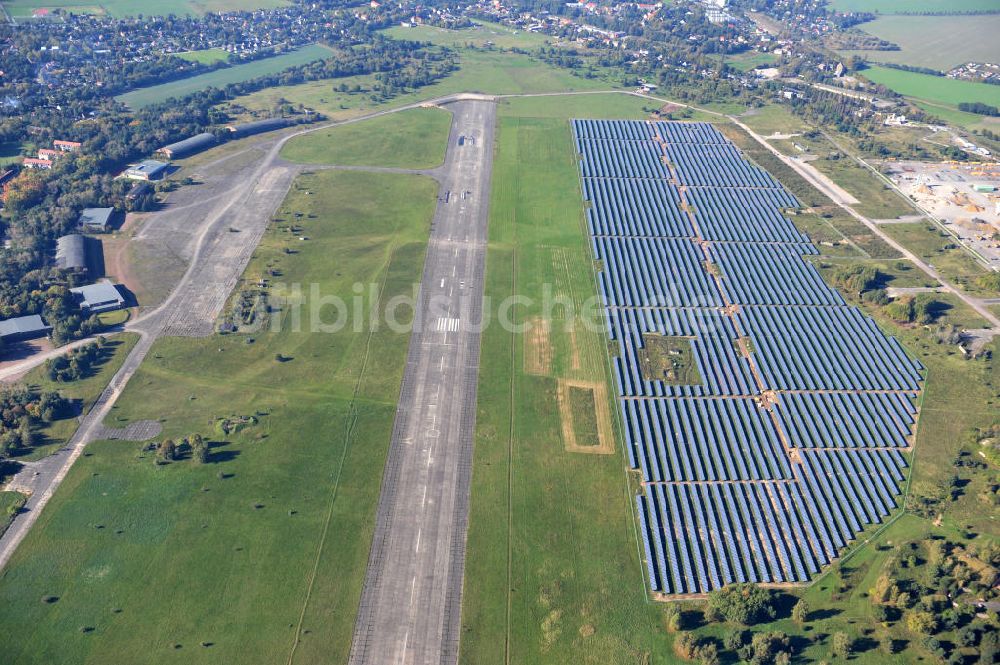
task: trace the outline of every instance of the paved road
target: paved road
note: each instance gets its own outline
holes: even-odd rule
[[[412,334],[378,510],[376,527],[349,660],[352,665],[421,665],[457,662],[479,356],[479,332],[469,325],[481,319],[487,218],[496,104],[490,101],[463,101],[448,106],[454,113],[446,164],[439,171],[441,190],[424,267],[418,320],[421,326]]]

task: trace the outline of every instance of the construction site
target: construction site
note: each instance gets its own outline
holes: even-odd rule
[[[900,190],[941,223],[994,269],[1000,269],[1000,163],[979,163],[969,164],[953,163],[893,162],[885,165],[884,171]]]

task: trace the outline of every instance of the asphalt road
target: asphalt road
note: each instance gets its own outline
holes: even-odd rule
[[[376,527],[351,648],[350,663],[385,665],[457,663],[479,357],[480,334],[471,323],[481,320],[487,219],[496,105],[491,101],[461,101],[446,106],[454,112],[445,165],[439,170],[440,194],[426,256],[417,319],[419,325],[412,335],[378,508]]]

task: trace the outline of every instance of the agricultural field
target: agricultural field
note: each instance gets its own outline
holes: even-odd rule
[[[886,62],[924,67],[944,71],[968,62],[997,62],[1000,58],[1000,50],[994,38],[1000,28],[1000,14],[970,16],[884,16],[858,26],[860,30],[897,45],[901,48],[894,51],[843,51],[843,55],[858,54],[873,62]]]
[[[179,97],[211,87],[222,88],[228,84],[247,81],[257,77],[276,73],[291,67],[332,57],[332,51],[324,46],[316,44],[297,49],[284,54],[217,70],[202,74],[154,86],[134,90],[115,97],[118,101],[134,108],[138,108],[165,101],[172,97]]]
[[[995,106],[1000,104],[1000,86],[934,76],[882,67],[874,66],[862,71],[865,77],[876,83],[882,84],[900,94],[913,99],[939,103],[953,107],[963,102],[979,102]]]
[[[846,12],[870,12],[883,15],[900,14],[918,14],[926,12],[944,14],[959,14],[965,12],[975,12],[995,9],[995,3],[989,0],[844,0],[833,0],[830,4],[834,10]]]
[[[314,132],[292,139],[282,149],[282,157],[292,162],[346,165],[361,165],[418,169],[435,168],[443,163],[449,136],[451,113],[440,108],[418,108]]]
[[[182,59],[203,64],[213,64],[217,62],[228,60],[230,54],[222,48],[213,48],[196,51],[184,52],[173,54]]]
[[[152,5],[146,0],[102,0],[98,1],[78,0],[4,0],[2,4],[15,19],[34,18],[44,18],[51,15],[54,10],[60,9],[67,12],[79,14],[105,14],[117,17],[135,16],[141,14],[146,16],[187,15],[201,15],[211,12],[219,12],[279,7],[287,4],[286,0],[158,0]]]
[[[264,277],[281,326],[262,321],[259,333],[159,340],[105,423],[114,427],[149,418],[160,420],[164,436],[179,440],[196,432],[211,442],[207,462],[199,463],[182,450],[178,460],[157,464],[157,453],[138,443],[113,441],[90,444],[17,552],[0,580],[0,639],[8,659],[20,663],[305,663],[346,661],[407,348],[408,335],[347,325],[337,332],[309,333],[315,315],[331,320],[332,312],[303,307],[301,331],[295,330],[291,310],[300,299],[281,284],[315,284],[322,296],[338,295],[350,302],[354,282],[376,285],[379,303],[410,292],[420,275],[437,190],[435,182],[419,176],[321,170],[298,178],[246,272],[240,291],[254,290]],[[362,317],[376,304],[365,302]]]

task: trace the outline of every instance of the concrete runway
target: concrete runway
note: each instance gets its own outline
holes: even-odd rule
[[[350,664],[389,665],[457,663],[479,357],[480,334],[474,324],[481,320],[487,220],[495,118],[494,101],[459,101],[446,106],[454,112],[445,165],[439,170],[440,194],[426,256],[417,319],[419,324],[412,335],[378,509],[376,526],[351,649]]]

